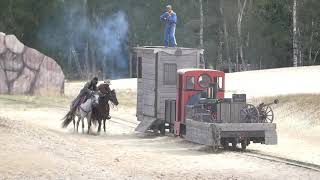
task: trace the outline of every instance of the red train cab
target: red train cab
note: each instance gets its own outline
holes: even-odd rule
[[[224,72],[216,70],[206,69],[179,69],[178,72],[177,90],[176,105],[176,117],[174,127],[174,135],[181,135],[181,130],[185,129],[185,109],[186,105],[191,105],[195,104],[195,102],[201,98],[201,93],[205,91],[211,83],[216,83],[218,86],[218,91],[216,95],[217,98],[222,99],[224,98],[225,82],[225,76]]]

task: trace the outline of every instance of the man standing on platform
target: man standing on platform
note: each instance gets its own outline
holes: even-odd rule
[[[176,47],[177,45],[175,36],[175,32],[177,20],[177,16],[175,12],[172,10],[172,6],[171,5],[167,5],[166,8],[166,12],[164,13],[160,16],[160,20],[165,22],[166,23],[165,30],[165,47]]]

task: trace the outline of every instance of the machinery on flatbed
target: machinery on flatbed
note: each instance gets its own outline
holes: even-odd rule
[[[146,47],[137,49],[137,54],[143,56],[135,58],[148,66],[146,72],[150,71],[151,63],[154,70],[152,76],[145,74],[143,65],[137,65],[142,72],[136,72],[141,75],[138,79],[138,89],[149,87],[148,83],[152,85],[152,91],[148,91],[138,92],[138,98],[137,117],[141,122],[135,130],[142,132],[152,131],[164,133],[169,132],[177,136],[185,138],[189,141],[214,147],[235,147],[240,143],[243,150],[251,143],[260,143],[268,145],[277,144],[276,124],[273,122],[274,116],[271,105],[280,102],[276,100],[272,103],[266,104],[262,103],[256,107],[247,103],[246,94],[233,94],[231,98],[225,98],[225,76],[224,72],[210,69],[201,69],[201,62],[198,58],[202,51],[190,49],[177,49],[176,52],[172,49],[162,49],[158,47],[153,55],[150,52],[150,48]],[[185,64],[193,64],[191,69],[184,69]],[[148,52],[148,58],[144,61],[143,53]],[[176,61],[167,61],[166,58],[172,58]],[[193,52],[195,59],[190,58]],[[190,59],[185,61],[184,55]],[[175,84],[169,80],[174,79]],[[156,57],[153,61],[151,57]]]

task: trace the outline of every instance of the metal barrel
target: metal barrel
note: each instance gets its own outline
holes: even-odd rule
[[[258,106],[263,107],[270,106],[274,104],[278,104],[279,102],[278,98],[277,100],[276,98],[273,102],[265,104],[266,103],[262,103]]]

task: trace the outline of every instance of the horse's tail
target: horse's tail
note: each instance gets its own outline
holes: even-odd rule
[[[73,110],[70,110],[65,116],[62,120],[63,120],[62,124],[62,128],[66,128],[74,118],[75,116],[75,114]]]
[[[94,124],[92,125],[97,126],[98,119],[97,118],[97,109],[96,111],[93,107],[91,115],[91,124]]]

